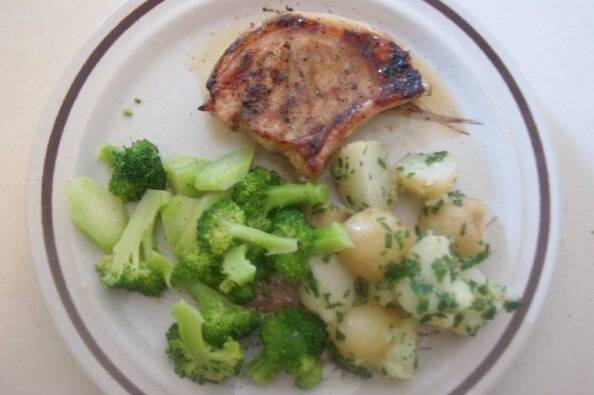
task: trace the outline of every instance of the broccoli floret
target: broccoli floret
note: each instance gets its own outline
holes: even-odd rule
[[[160,255],[155,251],[153,239],[154,226],[155,220],[161,208],[166,204],[170,197],[169,193],[165,191],[148,190],[142,198],[127,225],[118,243],[114,246],[112,254],[104,256],[96,265],[96,269],[100,275],[101,282],[108,288],[121,288],[133,291],[137,291],[149,296],[157,296],[166,288],[172,265],[168,260]]]
[[[270,256],[269,260],[278,272],[283,274],[289,281],[296,282],[306,279],[310,272],[308,260],[312,255],[320,255],[333,253],[353,245],[342,225],[336,223],[325,227],[317,228],[312,228],[301,211],[295,207],[289,207],[275,211],[271,217],[273,224],[270,232],[279,236],[297,238],[300,248],[295,252],[288,254]]]
[[[232,199],[246,212],[246,223],[250,226],[267,231],[271,223],[268,215],[273,209],[300,204],[317,204],[326,202],[329,194],[327,185],[317,184],[283,184],[283,179],[275,172],[258,167],[251,170],[246,177],[235,185],[232,191]]]
[[[223,277],[220,270],[220,262],[204,248],[203,248],[196,243],[176,251],[177,263],[174,268],[172,278],[174,285],[185,280],[200,281],[210,286],[217,286],[222,281]]]
[[[246,255],[248,246],[244,244],[232,248],[225,253],[222,266],[222,273],[226,276],[219,286],[220,290],[225,293],[229,293],[234,287],[241,287],[251,282],[253,282],[256,271],[256,267],[247,259]]]
[[[198,221],[197,228],[197,235],[199,242],[208,247],[211,252],[216,256],[222,255],[233,245],[236,240],[250,243],[263,248],[270,254],[283,254],[293,252],[297,250],[297,240],[289,238],[281,237],[253,228],[244,225],[245,221],[245,213],[239,206],[230,199],[226,199],[217,203],[205,211]]]
[[[231,302],[218,292],[200,282],[189,280],[181,280],[174,283],[190,294],[199,304],[204,320],[203,330],[204,332],[204,339],[211,344],[217,346],[221,346],[229,337],[236,340],[250,335],[259,325],[260,319],[257,312],[246,307],[237,305]]]
[[[313,228],[309,225],[302,212],[298,209],[293,207],[277,210],[272,216],[272,227],[271,232],[277,236],[294,238],[298,240],[299,246],[298,250],[294,252],[286,254],[269,256],[269,260],[277,271],[281,273],[284,277],[293,282],[297,282],[305,279],[310,272],[310,268],[308,264],[308,259],[311,255],[314,241],[314,233]]]
[[[230,292],[226,295],[229,300],[234,303],[241,304],[246,304],[254,300],[256,296],[256,292],[255,287],[253,283],[249,283],[242,286],[236,286],[232,288]]]
[[[248,375],[258,384],[263,385],[271,382],[280,371],[285,370],[295,378],[295,383],[299,388],[306,389],[312,388],[322,380],[322,366],[320,362],[320,357],[326,346],[327,333],[323,322],[315,315],[306,311],[293,308],[286,308],[276,313],[266,316],[263,320],[260,335],[261,340],[264,346],[264,352],[249,364],[247,371]]]
[[[243,209],[246,214],[246,225],[266,231],[270,228],[271,223],[264,209],[265,199],[265,190],[270,187],[279,185],[284,181],[276,172],[259,167],[250,170],[248,174],[242,180],[235,184],[231,192],[231,198]]]
[[[176,156],[165,161],[163,165],[169,184],[175,193],[190,197],[197,197],[202,194],[194,187],[196,174],[207,166],[210,162],[206,160],[189,156]]]
[[[174,363],[176,373],[181,377],[186,377],[201,384],[207,381],[219,382],[228,377],[238,376],[244,359],[239,343],[231,339],[226,339],[220,348],[213,347],[203,336],[203,326],[204,320],[201,313],[182,300],[173,306],[173,314],[177,322],[171,326],[166,335],[167,341],[167,354]]]
[[[124,202],[137,201],[141,198],[147,189],[165,190],[167,185],[166,178],[157,146],[145,139],[134,142],[130,147],[119,148],[112,146],[104,146],[100,152],[99,157],[105,162],[111,164],[112,169],[112,173],[109,184],[109,190],[115,195],[121,198]]]
[[[174,251],[177,261],[173,275],[173,282],[176,283],[178,279],[188,279],[201,281],[210,286],[218,286],[223,277],[220,271],[220,261],[209,252],[207,248],[199,243],[197,239],[196,228],[197,220],[207,208],[224,198],[225,194],[212,194],[199,199],[195,199],[182,196],[175,196],[163,211],[161,216],[167,239],[174,247]]]

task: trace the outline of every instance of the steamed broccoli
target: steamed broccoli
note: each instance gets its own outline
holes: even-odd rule
[[[241,304],[246,304],[254,300],[256,296],[255,283],[249,283],[242,286],[236,286],[232,288],[230,292],[226,295],[229,300],[234,303]]]
[[[239,181],[245,177],[250,168],[254,153],[254,147],[244,147],[220,157],[213,161],[196,173],[194,187],[199,191],[226,191]]]
[[[219,349],[212,346],[203,336],[203,326],[204,320],[201,313],[182,300],[181,300],[174,305],[172,312],[177,322],[170,327],[166,335],[167,341],[167,353],[169,357],[175,364],[175,372],[181,377],[186,377],[201,384],[207,381],[219,382],[228,377],[238,376],[244,359],[239,343],[231,339],[226,339]]]
[[[330,254],[352,246],[352,243],[342,225],[336,223],[322,228],[312,228],[301,211],[293,206],[275,211],[272,216],[272,226],[271,233],[279,236],[297,238],[299,245],[299,249],[292,253],[280,255],[270,256],[269,260],[275,268],[289,280],[295,282],[306,279],[310,271],[308,260],[312,255]]]
[[[175,193],[190,197],[197,197],[202,194],[194,186],[196,174],[207,166],[210,162],[206,160],[184,155],[180,155],[169,159],[164,162],[163,165],[169,184]]]
[[[249,171],[245,177],[234,186],[231,197],[246,213],[246,223],[250,226],[267,231],[271,224],[268,214],[274,209],[299,204],[319,204],[327,201],[329,192],[326,185],[306,184],[283,184],[283,180],[276,172],[258,167]]]
[[[263,320],[260,335],[261,340],[265,348],[262,354],[250,363],[247,370],[248,375],[258,384],[263,385],[271,382],[280,371],[285,370],[291,375],[295,377],[295,384],[301,389],[310,389],[317,385],[322,379],[322,366],[320,362],[320,357],[326,346],[327,333],[323,321],[313,314],[305,311],[293,308],[286,308],[277,313],[266,316]]]
[[[166,178],[157,146],[145,139],[134,142],[130,147],[124,147],[104,146],[99,153],[99,158],[112,166],[112,173],[109,184],[109,190],[115,195],[121,198],[124,202],[137,201],[141,198],[147,189],[165,190],[167,185]]]
[[[178,279],[191,279],[203,282],[210,286],[217,286],[223,278],[220,269],[220,260],[211,254],[207,248],[199,243],[197,239],[196,224],[203,212],[218,201],[224,198],[225,194],[212,194],[199,199],[176,196],[162,212],[162,219],[167,239],[174,247],[174,252],[177,259],[173,275],[174,284]]]
[[[197,228],[197,235],[199,242],[208,247],[211,253],[216,256],[222,255],[233,245],[236,240],[246,242],[264,248],[270,254],[283,254],[293,252],[297,250],[297,240],[289,238],[276,236],[244,225],[245,221],[245,212],[235,203],[229,199],[225,199],[215,204],[204,212],[198,221]]]
[[[241,287],[251,282],[253,282],[256,271],[256,267],[246,257],[248,246],[243,244],[232,248],[225,253],[222,268],[222,273],[226,276],[219,286],[220,290],[225,293],[229,293],[234,287]]]
[[[301,211],[294,207],[279,210],[274,213],[272,217],[273,226],[270,233],[283,237],[291,237],[297,239],[299,244],[299,250],[288,254],[276,255],[268,257],[274,268],[290,281],[296,282],[305,279],[310,272],[310,268],[308,264],[308,259],[311,255],[314,241],[314,232]]]
[[[130,219],[119,241],[113,248],[113,253],[105,256],[96,264],[96,269],[100,275],[101,283],[110,288],[122,288],[132,291],[137,291],[150,296],[157,296],[165,289],[168,284],[172,269],[172,264],[165,258],[155,251],[153,239],[154,226],[155,220],[161,208],[166,204],[170,197],[169,193],[165,191],[147,190]]]
[[[203,330],[204,332],[204,339],[211,344],[217,346],[221,346],[229,337],[236,340],[247,336],[253,332],[259,324],[260,320],[258,313],[246,307],[237,305],[230,302],[221,294],[202,283],[196,281],[179,279],[175,284],[187,292],[199,303],[201,312],[204,318]]]

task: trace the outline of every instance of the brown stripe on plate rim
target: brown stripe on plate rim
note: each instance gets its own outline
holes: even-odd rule
[[[116,25],[92,52],[77,74],[64,98],[55,120],[49,139],[43,168],[41,201],[43,234],[48,261],[54,282],[65,309],[76,330],[91,353],[112,377],[127,391],[132,394],[144,393],[122,373],[101,349],[82,320],[75,306],[66,284],[59,261],[53,228],[52,195],[55,164],[61,138],[71,110],[81,90],[92,71],[109,49],[127,29],[164,0],[147,0],[135,9]],[[502,60],[488,43],[474,28],[452,9],[439,0],[423,0],[454,23],[471,38],[493,64],[508,87],[520,111],[529,134],[536,161],[539,182],[540,202],[540,221],[536,252],[529,280],[522,298],[522,303],[504,332],[488,355],[467,378],[452,391],[448,395],[457,395],[464,394],[476,384],[496,362],[511,342],[522,323],[536,292],[545,261],[550,227],[550,188],[544,151],[537,127],[527,102],[518,85]]]
[[[99,346],[88,329],[75,306],[65,281],[59,260],[53,227],[52,200],[52,194],[55,165],[60,142],[64,129],[72,108],[82,88],[93,70],[105,54],[123,33],[129,29],[132,25],[164,0],[148,0],[136,8],[116,25],[101,41],[87,59],[77,74],[65,96],[55,120],[49,139],[45,158],[42,178],[41,199],[42,225],[46,252],[53,279],[65,309],[76,330],[91,353],[109,374],[127,391],[132,394],[144,394],[141,390],[118,369]]]

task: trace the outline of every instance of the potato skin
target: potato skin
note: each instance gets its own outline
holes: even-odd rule
[[[336,346],[341,355],[351,357],[355,360],[356,364],[362,366],[370,368],[381,368],[384,359],[387,351],[390,345],[390,327],[395,318],[390,315],[389,310],[378,305],[374,304],[367,304],[354,307],[344,315],[342,322],[336,322],[329,326],[329,335],[331,340]]]
[[[332,167],[331,172],[342,200],[351,208],[358,211],[371,207],[386,209],[393,207],[397,199],[397,183],[393,172],[388,162],[388,148],[386,144],[378,141],[357,141],[344,146],[337,155]]]
[[[484,250],[485,246],[484,238],[486,227],[486,208],[484,203],[477,199],[469,198],[458,192],[451,193],[436,200],[422,210],[419,216],[419,228],[422,232],[433,231],[436,235],[448,236],[452,238],[453,242],[452,246],[457,255],[464,257],[469,257],[477,254]]]
[[[376,281],[383,279],[386,267],[390,264],[400,264],[416,240],[415,234],[391,212],[375,208],[368,208],[350,217],[344,224],[346,230],[356,247],[346,249],[339,252],[340,261],[354,274],[367,280]]]
[[[412,195],[422,199],[432,199],[449,192],[453,189],[457,178],[457,167],[455,162],[446,151],[442,151],[429,154],[415,153],[408,154],[397,162],[396,167],[396,175],[398,183],[402,188]]]

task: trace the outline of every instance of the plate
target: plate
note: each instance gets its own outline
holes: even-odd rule
[[[108,291],[100,285],[93,267],[101,253],[76,230],[69,218],[64,195],[64,182],[82,174],[107,183],[108,173],[95,158],[98,148],[105,143],[124,144],[145,136],[157,144],[165,157],[176,152],[212,157],[250,140],[226,130],[208,115],[196,110],[205,98],[205,81],[216,59],[239,32],[277,11],[293,8],[299,11],[328,12],[365,22],[387,32],[411,52],[419,67],[434,81],[432,97],[426,99],[435,111],[458,113],[482,122],[482,126],[463,126],[471,135],[463,135],[439,126],[410,120],[395,113],[386,113],[362,127],[359,137],[376,138],[390,143],[392,161],[410,151],[450,150],[460,166],[459,188],[468,194],[485,200],[494,219],[488,229],[488,239],[495,252],[483,269],[524,299],[522,306],[512,315],[503,314],[471,340],[443,334],[422,339],[416,378],[408,382],[394,383],[379,379],[361,381],[327,366],[324,382],[311,393],[320,394],[392,393],[409,394],[459,394],[487,389],[508,364],[534,324],[552,274],[557,228],[556,190],[547,132],[527,90],[503,52],[470,20],[439,1],[318,1],[198,0],[192,1],[148,0],[123,3],[98,29],[64,75],[42,123],[33,158],[30,186],[29,222],[32,252],[40,285],[56,323],[79,362],[107,393],[204,394],[299,393],[287,378],[261,390],[245,379],[200,387],[176,376],[165,354],[165,332],[173,320],[169,311],[176,298],[172,293],[161,299],[151,299],[123,291]],[[132,110],[132,117],[122,116],[124,107]]]

